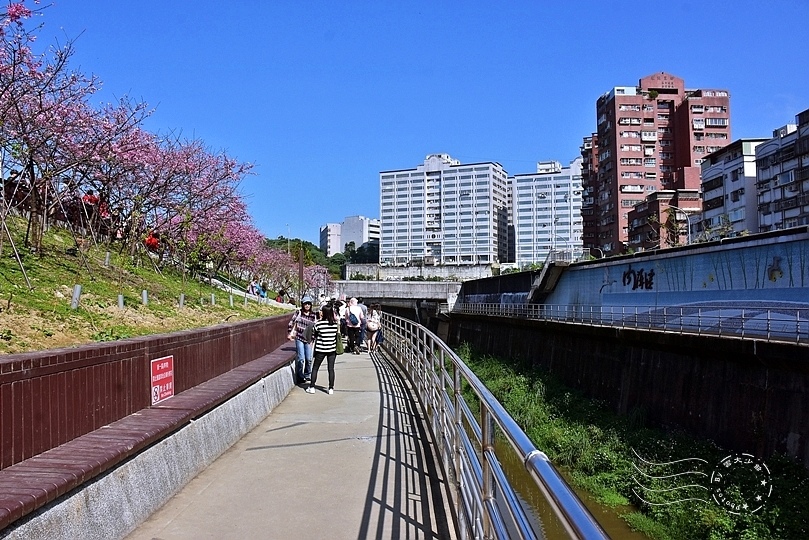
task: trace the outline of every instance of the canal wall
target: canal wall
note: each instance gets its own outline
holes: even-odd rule
[[[796,311],[809,309],[809,227],[804,226],[791,229],[614,257],[574,263],[564,267],[558,281],[543,299],[544,304],[570,307],[586,311],[592,308],[622,306],[634,313],[668,307],[700,307],[707,316],[712,310],[738,309],[765,302],[772,313],[780,311],[787,318],[794,319]],[[486,303],[515,304],[525,303],[533,285],[538,285],[540,271],[530,271],[464,282],[458,299],[459,303]]]
[[[620,414],[638,413],[651,425],[680,429],[734,451],[749,453],[765,459],[777,453],[789,454],[809,468],[809,351],[805,345],[711,336],[533,320],[523,318],[468,315],[452,313],[447,341],[453,348],[467,342],[478,350],[502,358],[526,361],[553,374],[570,387],[578,389],[590,398],[601,401]]]

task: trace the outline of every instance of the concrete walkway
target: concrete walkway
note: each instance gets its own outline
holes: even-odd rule
[[[429,429],[422,423],[420,408],[407,389],[408,382],[380,353],[337,356],[335,394],[327,395],[328,371],[325,362],[318,375],[319,392],[309,395],[297,386],[265,420],[193,480],[127,538],[132,540],[251,539],[324,538],[337,539],[456,538],[456,534],[449,487],[438,462],[434,458]]]

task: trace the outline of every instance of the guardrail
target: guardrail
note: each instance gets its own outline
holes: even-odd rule
[[[650,306],[600,306],[530,304],[456,303],[452,312],[457,313],[505,317],[514,317],[636,329],[659,330],[670,332],[742,338],[755,338],[773,341],[809,344],[809,308],[786,306],[766,306],[738,307],[701,305],[697,306],[658,307]]]
[[[384,349],[407,373],[416,391],[431,425],[445,468],[451,471],[455,484],[459,530],[463,538],[542,538],[542,531],[535,531],[531,522],[540,518],[530,519],[506,477],[495,450],[495,431],[502,435],[522,462],[535,483],[537,492],[545,499],[570,538],[595,539],[608,538],[597,522],[560,475],[543,452],[536,448],[525,433],[477,377],[451,349],[429,330],[409,320],[386,314],[382,317],[385,336]],[[480,420],[467,403],[462,393],[464,387],[472,389],[480,404]]]

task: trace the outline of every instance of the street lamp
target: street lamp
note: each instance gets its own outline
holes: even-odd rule
[[[687,225],[687,232],[686,245],[689,245],[691,242],[691,232],[690,217],[689,212],[685,210],[674,205],[668,204],[668,208],[672,208],[678,211],[683,213],[686,219]],[[679,226],[676,232],[679,240]],[[675,213],[675,222],[677,222],[678,217]]]
[[[568,251],[572,251],[570,239],[564,237],[556,233],[553,233],[556,238],[560,239],[564,242],[566,247]]]

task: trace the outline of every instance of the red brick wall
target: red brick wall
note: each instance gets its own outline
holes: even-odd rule
[[[150,360],[169,355],[174,355],[175,395],[271,352],[286,340],[287,314],[271,318],[228,324],[196,330],[93,344],[76,348],[48,350],[0,357],[0,469],[8,467],[150,406]]]

